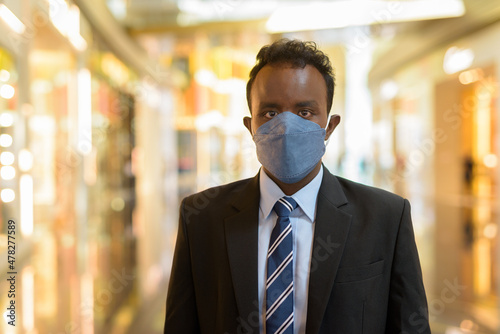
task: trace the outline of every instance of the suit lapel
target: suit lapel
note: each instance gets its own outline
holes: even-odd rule
[[[241,319],[258,331],[259,326],[257,317],[257,322],[255,326],[255,317],[249,318],[253,314],[258,314],[258,279],[257,275],[258,269],[258,219],[260,195],[259,184],[259,175],[257,175],[238,193],[235,196],[232,205],[237,211],[237,213],[226,218],[225,220],[225,234],[227,242],[227,250],[234,289],[236,301]]]
[[[339,181],[324,167],[324,174],[318,197],[317,209],[310,274],[306,330],[307,333],[318,333],[330,296],[349,230],[352,216],[338,208],[348,203]]]

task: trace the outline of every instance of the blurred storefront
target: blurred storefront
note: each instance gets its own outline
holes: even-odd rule
[[[25,54],[26,46],[16,31],[16,25],[11,31],[5,24],[2,28],[6,32],[1,34],[0,61],[1,84],[0,89],[0,238],[0,253],[3,260],[0,266],[2,273],[2,279],[0,286],[3,292],[0,296],[0,301],[2,308],[3,321],[0,326],[1,330],[6,333],[16,330],[6,322],[13,320],[11,311],[6,309],[11,299],[15,297],[17,314],[25,313],[26,317],[21,321],[15,323],[22,329],[33,329],[33,270],[31,266],[26,266],[23,260],[29,257],[31,245],[30,240],[33,230],[33,178],[31,173],[32,165],[32,154],[27,148],[27,143],[25,135],[27,125],[26,119],[21,112],[27,99],[28,78],[26,69],[27,59]],[[17,273],[15,280],[6,281],[11,275],[6,276],[8,271]],[[22,11],[19,5],[10,7],[18,14]],[[3,3],[0,10],[5,11]],[[12,282],[16,288],[12,290]]]
[[[498,159],[500,152],[498,144],[500,103],[498,93],[500,53],[492,46],[500,37],[500,24],[496,24],[427,52],[416,60],[385,76],[378,73],[372,77],[371,85],[374,103],[374,126],[379,130],[375,139],[376,183],[391,185],[393,190],[411,199],[415,226],[429,298],[429,310],[437,331],[444,332],[447,326],[442,323],[452,324],[461,330],[483,333],[496,332],[500,325],[498,318],[500,258],[498,229],[500,225],[498,213]],[[446,288],[451,285],[456,287],[451,294]]]
[[[136,178],[148,179],[138,161],[147,131],[141,132],[140,139],[136,137],[138,125],[158,109],[137,108],[137,96],[144,105],[151,97],[140,95],[142,84],[137,72],[118,58],[95,32],[75,4],[69,1],[7,1],[0,10],[9,10],[14,17],[12,27],[2,14],[2,47],[0,51],[0,97],[1,175],[0,230],[2,262],[2,278],[9,271],[16,276],[15,295],[1,293],[0,304],[6,305],[15,300],[17,317],[14,326],[2,321],[0,333],[108,333],[123,305],[132,299],[141,301],[144,297],[143,286],[149,284],[144,278],[142,289],[138,284],[147,270],[137,272],[137,258],[149,260],[152,250],[144,250],[145,239],[138,248],[137,237],[147,224],[140,226],[142,210],[138,210],[136,193],[145,190],[136,188]],[[15,248],[8,248],[8,232],[12,230],[10,221],[15,223]],[[0,287],[4,291],[9,291],[8,282],[3,278]],[[7,267],[7,254],[13,254],[12,268]],[[161,91],[161,86],[154,86],[148,92]],[[163,222],[154,216],[155,227]],[[164,190],[160,188],[151,190],[156,195]],[[9,313],[2,305],[4,319]],[[168,141],[166,148],[174,145]],[[156,163],[156,157],[150,161]]]

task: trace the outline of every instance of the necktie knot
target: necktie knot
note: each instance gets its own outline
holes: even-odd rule
[[[279,217],[288,217],[293,210],[298,206],[295,200],[291,197],[286,196],[279,199],[274,206],[273,209]]]

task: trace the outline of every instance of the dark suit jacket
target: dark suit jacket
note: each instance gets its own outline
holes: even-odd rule
[[[385,191],[362,185],[334,176],[325,168],[318,197],[309,286],[306,333],[430,333],[428,322],[427,305],[410,215],[410,206],[407,200]],[[179,228],[167,298],[165,333],[259,333],[257,260],[259,199],[259,176],[210,189],[185,198],[181,204]]]

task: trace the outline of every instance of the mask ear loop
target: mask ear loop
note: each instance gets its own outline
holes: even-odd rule
[[[328,117],[327,124],[325,127],[325,132],[327,131],[329,123],[330,123],[331,117],[332,116]],[[324,140],[325,147],[325,149],[328,145],[330,141],[331,137],[331,134],[328,139],[325,142]]]

